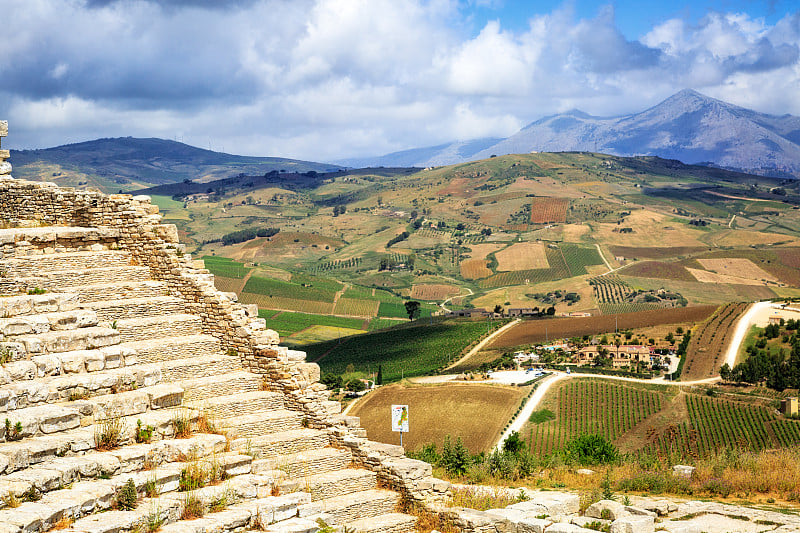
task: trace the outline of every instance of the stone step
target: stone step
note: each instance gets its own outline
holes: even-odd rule
[[[202,334],[202,321],[199,316],[184,314],[175,314],[152,317],[117,320],[115,325],[120,337],[120,342],[127,342],[168,337]]]
[[[210,356],[220,353],[220,341],[213,336],[200,334],[196,335],[178,336],[120,343],[119,347],[128,352],[135,354],[136,360],[140,363],[156,363],[193,357]]]
[[[84,426],[44,435],[24,438],[18,441],[0,443],[0,466],[8,461],[5,472],[10,472],[62,456],[86,453],[96,449],[95,437],[108,428],[100,422]],[[148,412],[133,416],[119,418],[120,432],[120,446],[135,442],[137,421],[141,420],[143,426],[153,426],[152,440],[156,441],[173,437],[176,421],[196,428],[200,414],[197,410],[182,409],[164,409]],[[60,407],[71,412],[63,414],[64,419],[60,420],[55,416],[47,419],[50,429],[61,424],[74,424],[73,412],[78,412],[76,408]],[[21,421],[24,430],[26,421]],[[51,408],[59,406],[45,406]]]
[[[267,434],[298,429],[302,428],[303,417],[300,413],[283,409],[279,409],[222,420],[221,423],[222,427],[231,438],[248,438],[259,437]]]
[[[79,304],[78,296],[74,293],[48,293],[39,295],[23,295],[6,297],[0,298],[0,317],[6,318],[35,315],[39,314],[69,311],[76,309]]]
[[[8,277],[37,277],[47,272],[62,271],[76,271],[131,266],[131,256],[128,252],[104,250],[99,251],[49,253],[24,256],[14,256],[8,259],[0,260],[0,265],[7,273]]]
[[[50,331],[45,333],[32,335],[25,335],[14,337],[13,341],[21,344],[26,353],[33,355],[66,352],[81,350],[91,350],[113,345],[119,343],[121,338],[119,331],[112,328],[100,327],[87,327],[73,330],[57,331]]]
[[[72,330],[87,327],[98,326],[98,316],[93,310],[85,309],[73,309],[73,310],[5,318],[0,318],[0,336],[5,336],[7,341],[13,341],[14,336],[39,334],[56,331]]]
[[[251,470],[248,456],[234,456],[232,461],[223,453],[227,442],[222,435],[198,434],[185,439],[172,439],[149,443],[132,444],[118,449],[105,452],[91,451],[83,455],[56,457],[25,468],[19,468],[0,477],[0,493],[4,495],[12,494],[20,498],[33,487],[40,493],[44,494],[78,481],[83,482],[125,474],[130,477],[133,472],[138,486],[145,484],[148,478],[156,476],[163,493],[167,488],[163,486],[167,481],[165,474],[174,472],[179,475],[181,469],[185,467],[185,458],[191,456],[212,466],[217,465],[228,473],[238,472],[247,473]],[[0,508],[6,505],[5,500],[0,500]],[[243,469],[238,467],[247,462],[247,467]],[[141,481],[135,477],[145,477]]]
[[[277,409],[283,409],[285,406],[283,396],[281,393],[257,390],[240,394],[210,398],[197,402],[193,407],[200,408],[209,412],[219,419],[223,419],[254,414]]]
[[[0,229],[0,244],[14,244],[21,241],[36,243],[54,242],[59,239],[80,240],[90,241],[111,240],[119,238],[119,230],[111,227],[83,227],[61,226],[47,226],[45,227],[23,227]]]
[[[91,397],[96,402],[96,397],[154,386],[162,381],[161,371],[157,366],[147,365],[134,366],[81,374],[71,374],[12,382],[0,392],[0,406],[4,406],[9,413],[13,413],[17,410],[41,404],[61,401],[86,400]],[[15,363],[10,363],[6,366],[13,369],[27,365],[34,366],[31,361],[20,361]]]
[[[166,283],[161,281],[147,280],[143,281],[127,281],[112,283],[101,283],[76,287],[70,290],[77,295],[78,300],[82,303],[87,303],[104,301],[109,300],[120,300],[132,298],[150,298],[164,296],[168,296],[169,292]]]
[[[181,299],[169,296],[159,296],[155,297],[143,297],[115,300],[109,299],[85,304],[86,308],[95,311],[99,320],[110,321],[134,318],[153,317],[164,315],[173,315],[185,313],[185,305]]]
[[[5,440],[9,441],[18,440],[33,436],[50,434],[80,427],[81,414],[78,408],[58,405],[42,405],[19,409],[5,414],[4,423],[0,428],[0,433]]]
[[[370,489],[358,492],[336,496],[314,502],[309,505],[321,508],[321,512],[331,515],[331,525],[340,525],[367,518],[394,513],[400,500],[399,493],[382,489]]]
[[[362,518],[345,524],[346,528],[354,533],[412,533],[416,531],[417,517],[401,513],[394,512],[367,518]]]
[[[109,267],[84,270],[40,271],[37,276],[20,278],[18,280],[30,288],[38,288],[53,292],[64,292],[80,286],[114,282],[125,282],[146,281],[150,279],[150,268],[137,266],[121,266],[119,267]]]
[[[303,428],[280,432],[258,437],[234,439],[230,449],[250,455],[254,455],[254,459],[271,458],[328,447],[330,443],[330,439],[327,434],[319,430]]]
[[[201,402],[210,398],[240,394],[261,390],[262,382],[261,376],[245,371],[239,371],[222,375],[181,381],[176,383],[185,390],[185,400],[189,402]]]
[[[347,468],[340,470],[304,476],[294,477],[283,481],[278,485],[282,493],[301,491],[311,494],[313,501],[321,500],[337,496],[374,489],[377,483],[377,478],[375,473],[368,470]]]
[[[203,356],[172,360],[154,364],[160,367],[164,382],[178,382],[185,380],[207,377],[219,377],[226,374],[243,370],[241,362],[238,356],[232,356],[224,355],[218,352],[217,354],[208,356]]]
[[[304,477],[347,468],[351,464],[352,456],[348,450],[328,447],[300,452],[289,455],[282,455],[268,459],[257,459],[253,461],[253,472],[257,473],[278,470],[285,472],[289,477]]]

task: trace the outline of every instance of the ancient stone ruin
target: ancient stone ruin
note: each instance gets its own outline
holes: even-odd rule
[[[432,477],[430,464],[406,458],[401,447],[367,441],[357,418],[345,416],[320,382],[318,365],[305,362],[305,353],[278,346],[279,338],[257,315],[257,309],[237,303],[234,296],[216,291],[211,274],[184,254],[174,226],[161,223],[157,208],[146,196],[110,195],[11,178],[8,150],[0,152],[0,494],[0,533],[41,532],[53,529],[83,533],[176,532],[258,530],[308,533],[324,526],[346,526],[356,531],[396,532],[413,531],[416,518],[398,509],[441,504],[449,485]],[[0,137],[7,134],[7,122],[0,122]]]

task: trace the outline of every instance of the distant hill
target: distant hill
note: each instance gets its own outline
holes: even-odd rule
[[[387,162],[399,154],[420,155],[419,160],[404,160],[405,165],[430,166],[439,158],[447,159],[448,164],[481,159],[496,155],[532,152],[590,151],[622,156],[651,155],[678,160],[688,164],[703,164],[768,176],[800,178],[800,117],[789,115],[775,116],[756,112],[705,96],[693,90],[683,90],[646,111],[626,116],[609,118],[592,116],[577,110],[542,118],[528,125],[517,133],[456,160],[450,156],[466,143],[461,142],[385,155]],[[372,158],[372,165],[384,164],[382,158]]]
[[[310,162],[274,157],[255,157],[234,155],[202,149],[178,142],[155,138],[138,138],[127,137],[101,139],[45,149],[12,151],[11,156],[15,177],[27,179],[53,179],[78,173],[77,180],[83,175],[90,184],[100,185],[104,182],[121,185],[133,183],[141,185],[175,183],[186,179],[208,181],[229,177],[241,173],[252,175],[263,174],[273,171],[302,172],[314,171],[318,172],[335,171],[341,168],[337,165]]]
[[[383,156],[367,158],[355,158],[336,161],[336,163],[350,167],[358,168],[383,166],[390,167],[418,167],[445,166],[475,159],[475,154],[501,141],[501,138],[485,138],[469,141],[463,141],[430,147],[413,149],[391,153]]]

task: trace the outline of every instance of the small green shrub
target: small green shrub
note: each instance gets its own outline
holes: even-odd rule
[[[138,496],[135,484],[134,484],[133,479],[129,479],[117,493],[116,496],[116,505],[119,510],[132,510],[136,508]]]
[[[154,429],[154,427],[149,425],[144,426],[140,419],[137,419],[137,427],[136,432],[135,439],[137,443],[150,443]]]

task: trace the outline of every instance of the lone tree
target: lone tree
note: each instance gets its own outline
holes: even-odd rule
[[[412,301],[407,301],[404,305],[408,316],[410,321],[412,321],[420,316],[420,303],[417,301],[410,300]]]
[[[382,369],[382,365],[379,365],[375,383],[377,384],[375,385],[382,385],[383,383]]]

